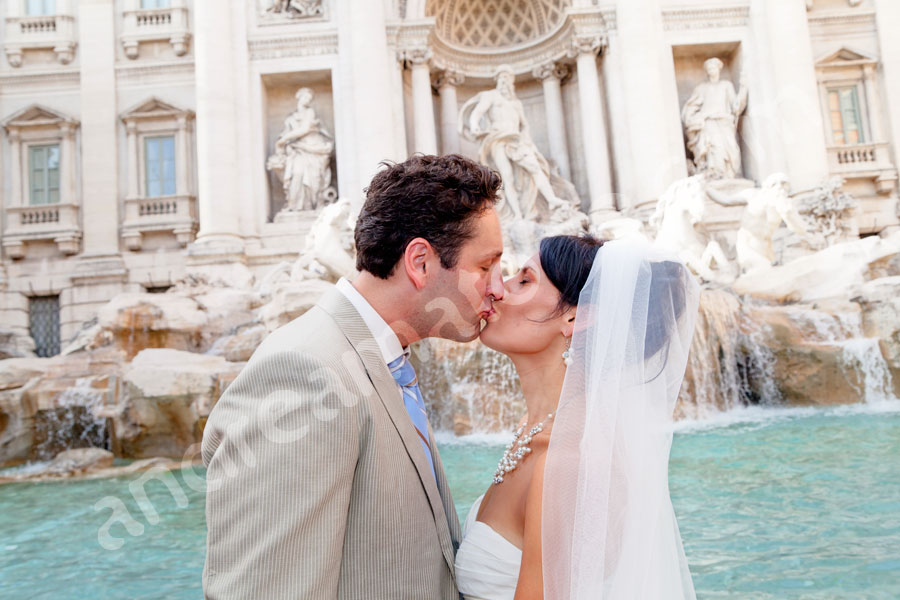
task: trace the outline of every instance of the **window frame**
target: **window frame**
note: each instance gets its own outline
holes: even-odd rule
[[[26,144],[27,154],[27,166],[28,206],[39,206],[61,204],[61,144],[57,142],[50,143],[40,143]],[[35,188],[33,179],[36,171],[33,163],[33,159],[36,150],[45,150],[56,148],[56,159],[57,163],[55,169],[50,169],[48,165],[48,156],[44,156],[44,164],[41,170],[43,174],[43,200],[38,202],[34,201]],[[50,174],[51,170],[56,170],[56,186],[51,185],[51,178]],[[51,200],[53,191],[57,192],[55,201]]]
[[[825,90],[828,121],[832,144],[836,146],[844,146],[863,145],[869,143],[869,137],[866,130],[866,122],[861,98],[859,82],[851,84],[831,84],[825,86]],[[847,127],[846,115],[848,108],[844,105],[842,92],[851,91],[850,97],[855,106],[851,107],[855,113],[857,137],[857,141],[852,143],[848,141],[848,132],[853,131]],[[834,127],[832,117],[834,110],[831,106],[831,97],[833,93],[837,94],[838,106],[837,110],[841,119],[841,134],[843,138],[843,143],[839,143],[835,135],[837,131]]]
[[[177,183],[178,179],[178,163],[177,132],[161,132],[148,132],[142,135],[140,144],[142,169],[143,193],[142,197],[147,198],[167,197],[178,195]],[[162,176],[166,161],[163,153],[158,160],[161,177],[159,178],[161,194],[151,194],[150,166],[148,153],[149,147],[147,143],[154,140],[171,140],[172,152],[172,160],[171,193],[167,193],[165,185],[168,181]]]
[[[139,10],[162,10],[171,8],[171,0],[139,0]],[[156,4],[156,6],[145,6],[145,2],[150,2]],[[165,4],[165,6],[160,6],[161,2]]]
[[[44,17],[55,16],[57,12],[56,0],[22,0],[24,5],[23,10],[23,14],[28,17]],[[33,13],[31,11],[32,2],[37,2],[41,4],[41,12]]]

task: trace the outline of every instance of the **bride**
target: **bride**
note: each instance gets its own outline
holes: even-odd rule
[[[472,505],[454,565],[460,592],[467,600],[534,599],[694,600],[695,595],[668,489],[668,466],[673,408],[683,379],[699,301],[698,283],[677,259],[639,237],[605,243],[591,237],[557,236],[542,240],[539,252],[505,283],[505,297],[496,303],[481,334],[482,343],[511,357],[520,378],[527,410],[488,490]]]

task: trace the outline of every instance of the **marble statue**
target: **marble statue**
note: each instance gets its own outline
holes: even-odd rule
[[[272,0],[266,10],[267,12],[284,14],[290,17],[300,17],[319,16],[323,15],[323,4],[322,0]]]
[[[313,92],[310,88],[302,87],[296,93],[297,109],[286,118],[284,128],[275,144],[275,153],[267,160],[267,168],[279,174],[282,180],[286,203],[284,210],[291,211],[315,209],[337,196],[331,185],[332,175],[330,165],[334,144],[333,140],[321,123],[312,107]]]
[[[720,244],[715,240],[709,238],[702,226],[705,209],[705,188],[707,179],[705,175],[700,174],[674,181],[658,200],[654,213],[650,218],[649,225],[656,230],[655,238],[657,242],[676,251],[687,266],[704,280],[717,283],[726,283],[734,279],[732,266]]]
[[[480,161],[497,170],[503,179],[503,193],[505,201],[503,212],[517,219],[548,220],[549,214],[565,205],[573,203],[571,197],[561,198],[551,181],[553,177],[548,163],[542,155],[531,138],[522,103],[515,95],[514,74],[508,66],[498,68],[496,88],[481,92],[465,103],[460,111],[459,126],[461,135],[470,140],[480,142]],[[538,202],[539,197],[543,199],[542,204]]]
[[[743,83],[737,93],[730,81],[720,79],[723,62],[717,58],[711,58],[703,64],[709,79],[696,87],[682,110],[682,119],[687,140],[687,146],[694,157],[689,165],[691,173],[703,173],[712,179],[731,179],[741,176],[741,155],[736,136],[738,120],[747,105],[747,90]]]
[[[290,280],[295,281],[310,279],[322,279],[335,282],[342,276],[351,277],[356,273],[356,265],[354,241],[355,215],[348,199],[343,198],[325,207],[320,213],[306,237],[305,246],[298,259],[292,267]]]
[[[787,176],[782,173],[775,173],[766,178],[761,188],[748,188],[732,198],[708,186],[706,192],[712,200],[724,206],[746,205],[742,215],[736,241],[737,260],[742,274],[749,273],[770,268],[775,260],[775,254],[772,244],[772,239],[782,222],[792,231],[814,245],[819,243],[818,239],[808,232],[808,227],[795,207],[789,194],[790,186]]]

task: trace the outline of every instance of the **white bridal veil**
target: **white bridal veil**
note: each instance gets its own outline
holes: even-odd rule
[[[695,595],[669,493],[668,469],[674,407],[683,379],[699,303],[699,284],[676,257],[638,236],[606,243],[598,252],[589,277],[580,295],[572,341],[573,361],[568,367],[551,435],[544,476],[542,518],[542,550],[544,598],[555,600],[693,600]]]

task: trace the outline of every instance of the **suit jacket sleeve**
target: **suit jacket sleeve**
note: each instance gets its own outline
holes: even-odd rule
[[[273,353],[249,364],[221,398],[211,414],[204,433],[202,453],[207,469],[207,556],[203,576],[204,597],[213,600],[233,598],[336,598],[352,481],[359,451],[358,391],[346,370],[298,351]]]

